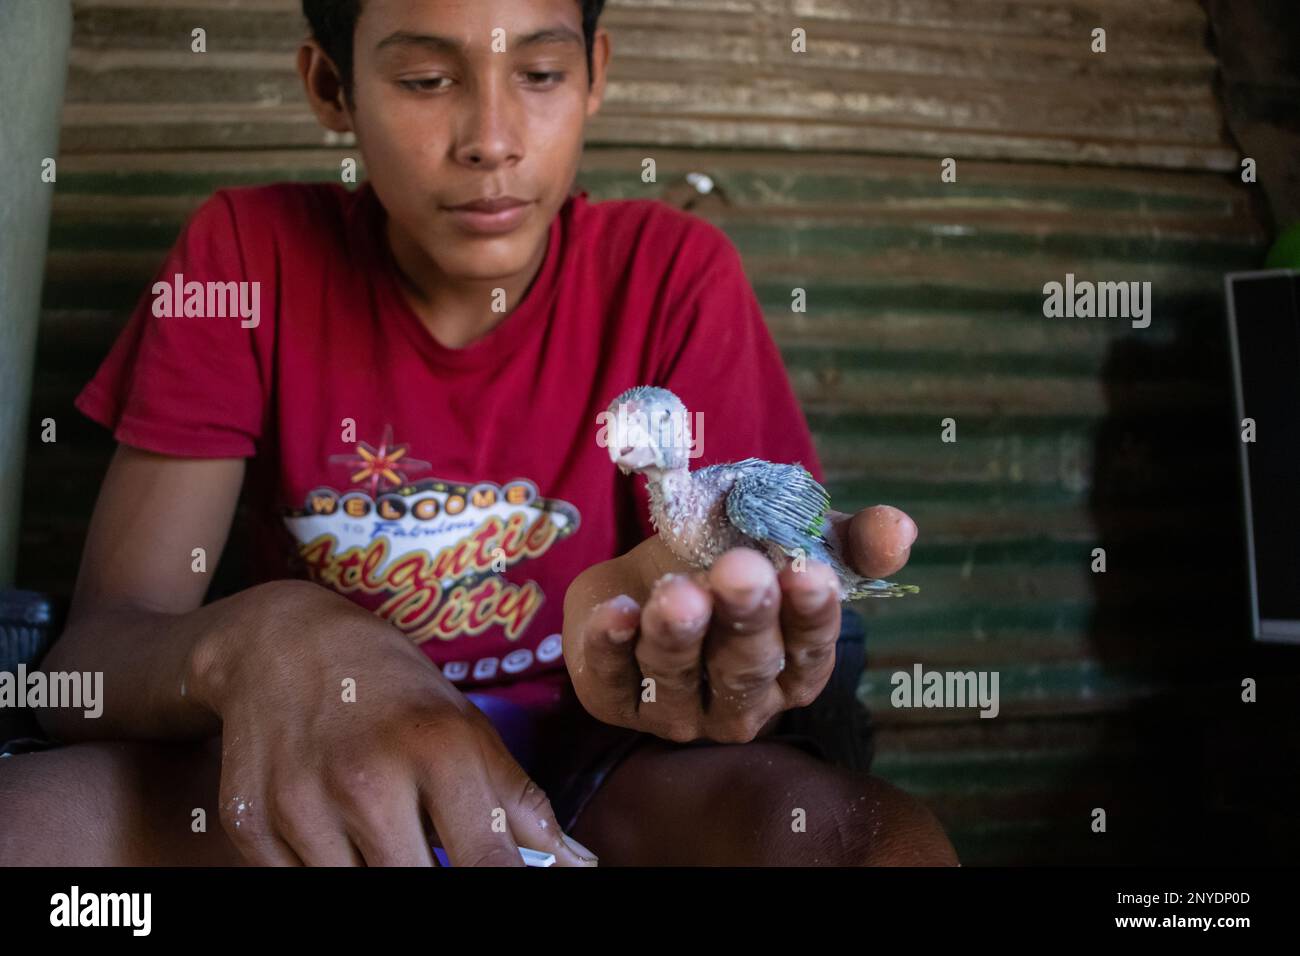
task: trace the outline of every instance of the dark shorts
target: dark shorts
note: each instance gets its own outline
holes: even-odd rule
[[[559,825],[567,832],[574,826],[581,811],[616,767],[639,747],[660,739],[652,735],[607,725],[591,717],[575,703],[535,721],[525,714],[492,708],[485,711],[509,748],[537,784],[547,793]],[[784,712],[774,733],[762,739],[793,744],[824,761],[853,770],[869,771],[874,751],[870,715],[856,695],[865,664],[865,636],[860,616],[846,607],[832,677],[819,697],[810,706]],[[24,737],[0,744],[0,758],[51,749],[60,745],[38,737]]]

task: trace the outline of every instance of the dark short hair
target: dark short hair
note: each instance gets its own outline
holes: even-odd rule
[[[353,79],[353,39],[363,0],[302,0],[303,12],[310,25],[313,36],[340,71],[345,89],[350,97]],[[577,0],[582,9],[582,19],[589,80],[591,83],[594,37],[598,21],[606,0]]]

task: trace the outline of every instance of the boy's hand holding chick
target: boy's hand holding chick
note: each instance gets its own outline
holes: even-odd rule
[[[836,577],[828,565],[810,560],[802,571],[789,565],[778,574],[769,559],[752,548],[735,547],[703,572],[680,561],[655,534],[621,557],[591,567],[573,580],[565,599],[564,656],[579,699],[592,715],[608,723],[644,731],[679,743],[705,738],[720,742],[747,742],[770,730],[784,710],[809,705],[822,691],[833,672],[841,606]],[[918,530],[911,519],[899,509],[879,504],[852,515],[831,511],[831,524],[856,572],[876,579],[894,574],[906,564]]]

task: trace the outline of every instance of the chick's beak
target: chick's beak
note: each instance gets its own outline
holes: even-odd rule
[[[617,448],[611,444],[609,451],[611,461],[616,464],[623,474],[630,474],[650,465],[654,464],[654,453],[652,449],[641,445],[634,445]]]

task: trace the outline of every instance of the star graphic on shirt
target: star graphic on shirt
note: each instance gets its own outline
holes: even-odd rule
[[[400,487],[408,482],[407,472],[425,470],[432,467],[429,462],[405,457],[409,448],[408,444],[394,445],[391,426],[386,426],[383,438],[377,449],[366,442],[359,442],[355,455],[334,455],[330,457],[330,463],[341,463],[358,470],[349,477],[353,484],[368,484],[371,497],[377,497],[380,481],[384,481],[393,487]],[[401,461],[401,470],[397,467]]]

